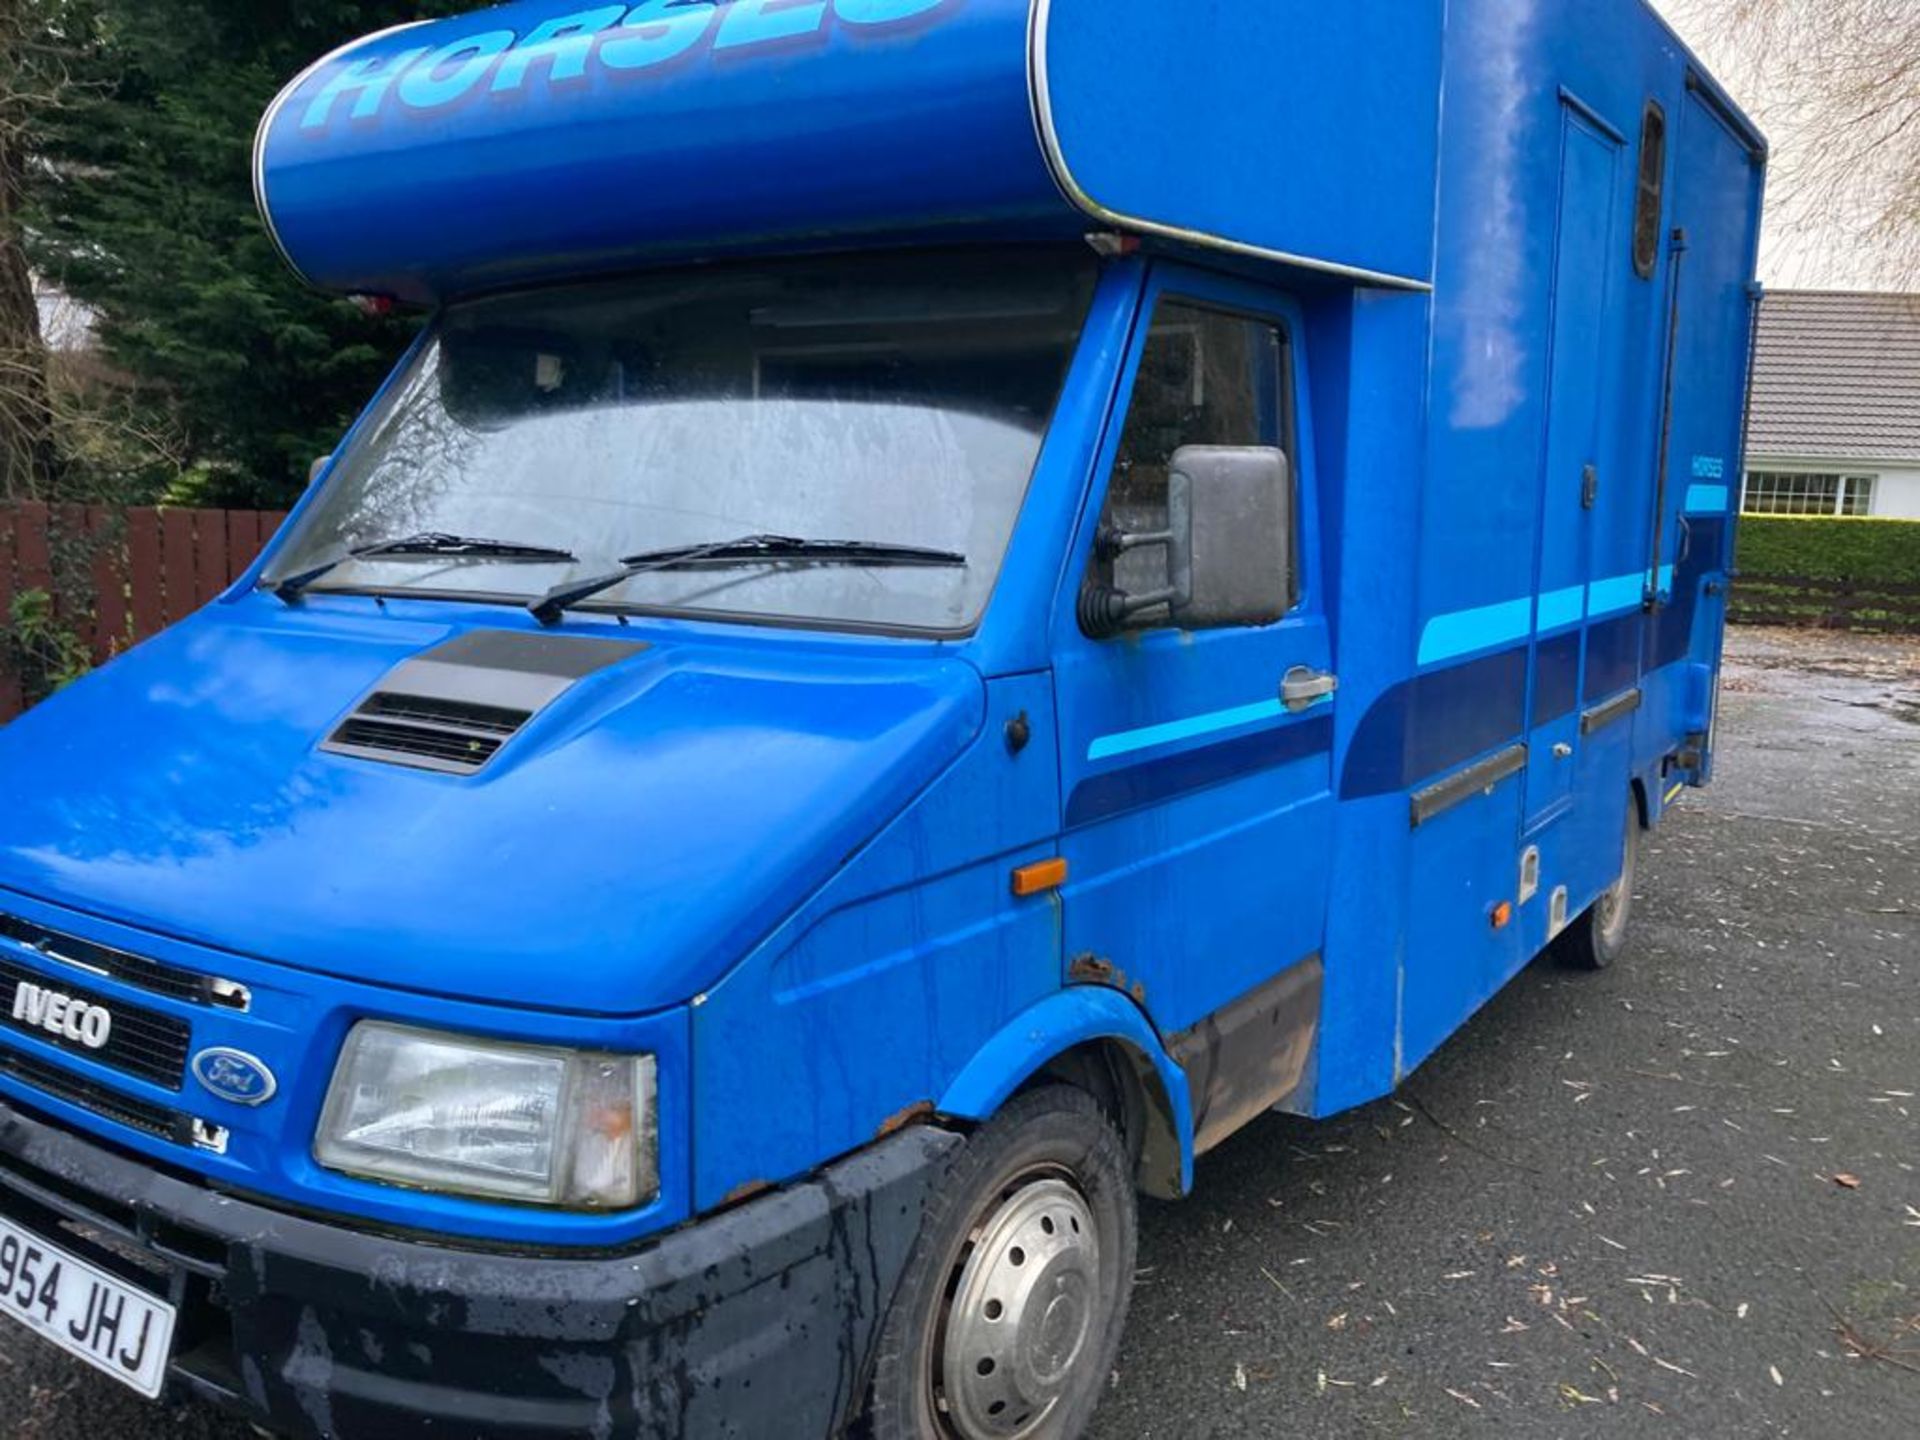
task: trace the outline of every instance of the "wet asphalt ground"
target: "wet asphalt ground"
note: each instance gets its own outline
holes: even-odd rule
[[[1147,1212],[1130,1335],[1095,1440],[1421,1436],[1920,1437],[1920,845],[1920,645],[1749,631],[1733,637],[1714,788],[1689,794],[1642,853],[1634,953],[1606,975],[1575,975],[1542,960],[1520,977],[1390,1100],[1328,1124],[1269,1117],[1202,1161],[1194,1200]]]
[[[1198,1195],[1179,1206],[1147,1205],[1130,1335],[1092,1440],[1418,1436],[1920,1437],[1920,644],[1750,630],[1733,638],[1715,788],[1688,796],[1643,853],[1632,957],[1600,977],[1535,964],[1414,1076],[1400,1096],[1328,1123],[1268,1117],[1200,1163]],[[22,1336],[0,1332],[0,1433],[12,1440],[236,1440],[250,1431],[202,1411],[148,1407]]]

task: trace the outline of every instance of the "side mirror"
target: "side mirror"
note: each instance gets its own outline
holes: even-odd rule
[[[1166,546],[1170,586],[1163,590],[1135,595],[1107,587],[1088,587],[1080,597],[1080,619],[1085,632],[1099,639],[1119,632],[1134,615],[1165,606],[1176,624],[1189,630],[1263,625],[1279,619],[1290,608],[1294,521],[1289,458],[1280,449],[1265,447],[1186,446],[1172,456],[1169,481],[1169,529],[1162,533],[1102,536],[1101,546],[1108,558],[1146,545]]]
[[[1175,453],[1172,464],[1170,503],[1175,541],[1171,557],[1174,583],[1185,595],[1172,605],[1174,619],[1187,629],[1265,625],[1281,618],[1292,605],[1294,526],[1289,458],[1278,448],[1190,446]]]
[[[332,453],[315,458],[310,465],[308,483],[309,488],[316,484],[331,465],[335,457]]]

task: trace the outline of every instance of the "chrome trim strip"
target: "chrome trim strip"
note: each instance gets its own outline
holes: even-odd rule
[[[1047,63],[1048,29],[1051,0],[1034,0],[1029,23],[1029,86],[1041,150],[1055,182],[1066,199],[1089,216],[1114,227],[1220,251],[1285,264],[1347,278],[1370,286],[1429,294],[1433,287],[1430,282],[1277,250],[1205,232],[1124,214],[1105,207],[1081,188],[1066,160],[1053,115]]]
[[[0,956],[9,944],[31,956],[103,979],[153,997],[178,1003],[239,1013],[251,1012],[253,995],[246,985],[83,937],[25,920],[12,911],[0,911]],[[86,961],[62,948],[62,942],[113,959],[121,968]],[[189,995],[176,992],[189,986],[198,987],[199,994]]]
[[[283,109],[293,96],[311,77],[330,63],[359,48],[400,33],[432,23],[425,19],[391,26],[337,47],[310,64],[279,92],[269,106],[256,130],[252,167],[253,188],[256,204],[270,239],[285,264],[301,282],[315,289],[321,288],[299,268],[282,239],[273,218],[266,183],[266,148],[268,138]]]

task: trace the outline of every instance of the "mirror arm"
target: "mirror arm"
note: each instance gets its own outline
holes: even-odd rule
[[[1160,532],[1128,533],[1109,527],[1102,527],[1096,539],[1096,552],[1101,560],[1110,561],[1131,551],[1152,546],[1173,546],[1176,534],[1171,528]]]
[[[1096,639],[1107,639],[1121,632],[1132,618],[1144,612],[1168,606],[1176,613],[1191,602],[1193,591],[1190,549],[1190,512],[1176,495],[1170,505],[1170,526],[1159,532],[1127,532],[1106,524],[1097,532],[1095,546],[1098,557],[1107,564],[1133,550],[1159,546],[1169,550],[1170,585],[1162,589],[1135,595],[1111,586],[1090,584],[1082,587],[1077,606],[1082,632]]]
[[[1082,589],[1078,603],[1079,619],[1084,632],[1094,638],[1108,638],[1122,630],[1128,620],[1143,612],[1163,606],[1176,606],[1185,602],[1188,596],[1176,587],[1135,595],[1107,586],[1087,586]]]

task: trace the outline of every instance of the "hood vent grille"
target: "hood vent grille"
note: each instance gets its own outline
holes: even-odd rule
[[[477,732],[508,739],[531,718],[528,711],[446,699],[401,695],[382,692],[372,696],[356,713],[360,718],[394,722],[401,725],[417,725]]]
[[[465,635],[398,665],[332,733],[320,748],[329,753],[458,776],[471,776],[485,768],[534,717],[583,680],[646,650],[646,644],[480,631]]]
[[[513,735],[531,719],[531,712],[463,702],[382,692],[374,694],[340,726],[326,746],[330,751],[456,774],[471,775],[487,765]]]

